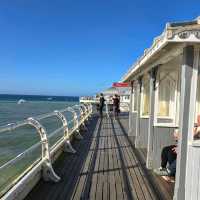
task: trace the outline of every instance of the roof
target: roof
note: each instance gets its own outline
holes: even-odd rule
[[[154,39],[153,43],[151,47],[147,49],[145,49],[143,54],[130,68],[127,73],[123,76],[121,82],[125,82],[129,81],[131,76],[135,73],[144,65],[154,56],[160,51],[164,48],[171,43],[188,43],[186,42],[193,43],[200,43],[200,17],[199,17],[192,21],[189,21],[168,23],[167,23],[165,28],[162,34]]]
[[[102,92],[104,95],[116,95],[114,94],[123,95],[129,95],[130,93],[130,88],[128,87],[129,88],[125,87],[127,88],[121,88],[111,87]]]

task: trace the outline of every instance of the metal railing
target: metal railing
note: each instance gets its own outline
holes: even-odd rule
[[[24,176],[28,174],[33,169],[42,171],[42,176],[45,181],[51,181],[56,182],[60,181],[60,177],[54,172],[52,165],[52,155],[54,154],[63,147],[64,152],[76,153],[76,151],[71,144],[71,140],[72,136],[78,139],[83,139],[80,133],[80,129],[86,129],[86,123],[89,119],[92,113],[92,105],[90,104],[84,105],[80,104],[61,110],[57,110],[53,112],[34,117],[31,117],[23,121],[10,124],[0,127],[0,135],[10,133],[19,128],[28,126],[35,130],[39,137],[39,141],[23,151],[13,158],[8,161],[4,163],[0,166],[0,198],[6,193],[15,185],[20,182]],[[62,122],[62,126],[58,128],[51,133],[47,133],[47,128],[43,125],[42,120],[51,118],[56,117],[58,121]],[[50,148],[49,140],[57,135],[62,133],[62,137],[57,137],[56,140]],[[13,171],[19,162],[20,163],[21,170],[17,170],[14,174]],[[67,113],[72,115],[72,119],[67,119]],[[32,158],[33,157],[35,159],[28,159],[28,156]],[[33,153],[37,151],[37,155]]]

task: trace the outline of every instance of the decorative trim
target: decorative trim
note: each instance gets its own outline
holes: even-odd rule
[[[182,25],[178,25],[178,24],[175,26],[171,24],[167,23],[166,27],[161,35],[155,38],[151,47],[147,49],[145,49],[143,54],[130,68],[126,74],[122,77],[122,81],[124,82],[128,80],[132,74],[136,72],[143,65],[157,52],[159,51],[165,46],[169,43],[176,42],[183,42],[181,43],[189,42],[200,43],[200,26],[199,22],[195,20],[193,24],[192,25],[187,23],[182,23]]]
[[[196,37],[195,38],[200,40],[200,30],[198,29],[189,29],[183,28],[185,29],[177,30],[168,30],[167,35],[167,39],[175,39],[177,36],[178,38],[183,40],[188,39],[192,36]]]

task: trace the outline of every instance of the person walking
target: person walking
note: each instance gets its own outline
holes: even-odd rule
[[[103,116],[103,110],[105,102],[105,100],[103,95],[101,92],[99,102],[99,112],[101,119]]]
[[[113,100],[113,106],[114,118],[115,120],[117,116],[118,118],[119,112],[119,108],[120,102],[119,98],[117,94],[115,94]]]

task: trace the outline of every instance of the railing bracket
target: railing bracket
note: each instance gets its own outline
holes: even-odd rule
[[[83,138],[83,136],[81,135],[79,130],[77,130],[74,136],[75,136],[75,139],[80,140],[84,139]]]
[[[76,151],[72,146],[70,140],[66,140],[64,147],[64,152],[75,154],[76,152]]]
[[[55,172],[53,169],[53,168],[50,162],[49,161],[45,161],[42,167],[43,167],[43,177],[44,181],[51,181],[56,183],[60,181],[61,179]]]
[[[83,131],[87,132],[88,130],[88,129],[85,123],[82,123],[80,127],[81,131]]]

